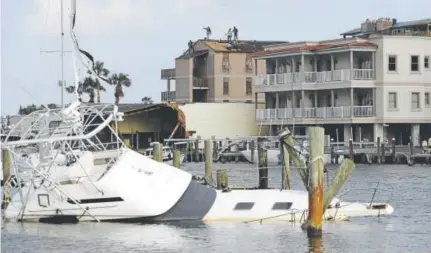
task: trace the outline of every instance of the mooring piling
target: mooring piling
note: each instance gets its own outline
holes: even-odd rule
[[[392,147],[391,149],[392,163],[395,164],[396,162],[396,142],[395,138],[392,138],[392,144],[391,142]]]
[[[198,136],[195,141],[194,146],[194,159],[192,159],[196,162],[199,162],[200,159],[199,158],[200,154],[199,149],[200,136]]]
[[[288,140],[286,139],[290,136],[284,131],[282,135],[280,133],[280,150],[282,158],[282,189],[291,189],[291,181],[290,162],[290,157],[288,148],[283,144],[283,142]]]
[[[267,139],[259,137],[258,140],[258,159],[259,179],[259,189],[267,189],[268,187],[268,170],[267,155],[267,151],[264,146],[265,146],[265,140]]]
[[[210,139],[204,141],[204,149],[205,167],[205,177],[212,178],[213,178],[212,175],[213,155],[212,144],[212,140],[208,140]]]
[[[249,147],[251,156],[250,161],[252,163],[256,162],[254,161],[255,147],[255,141],[253,140],[249,142]]]
[[[320,237],[322,234],[323,210],[323,203],[324,163],[323,159],[324,153],[324,129],[321,127],[310,127],[308,131],[309,135],[310,144],[310,159],[311,157],[309,173],[310,178],[309,183],[309,211],[307,233],[308,237]]]
[[[385,155],[386,157],[385,150],[385,144],[383,143],[381,143],[381,162],[384,164],[386,160],[385,157],[386,159]]]
[[[380,164],[382,162],[380,154],[382,152],[380,151],[381,145],[381,138],[379,137],[377,137],[377,145],[376,150],[377,148],[376,152],[377,156],[377,163]]]
[[[180,168],[181,164],[181,153],[179,149],[174,149],[173,154],[173,166],[177,168]]]
[[[353,140],[351,139],[349,139],[349,158],[353,160],[354,160],[354,155]]]
[[[154,142],[153,145],[153,160],[160,162],[164,161],[163,160],[162,145],[158,142]]]

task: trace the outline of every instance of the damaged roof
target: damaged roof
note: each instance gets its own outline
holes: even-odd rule
[[[292,45],[293,46],[278,49],[270,50],[265,50],[254,53],[252,57],[257,57],[270,55],[283,53],[296,52],[315,52],[332,49],[343,48],[366,47],[375,48],[378,46],[368,41],[351,41],[344,43],[329,43],[331,42],[312,45],[300,45],[296,46]]]

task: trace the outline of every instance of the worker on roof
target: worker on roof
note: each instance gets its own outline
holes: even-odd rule
[[[209,40],[210,39],[211,33],[211,29],[208,25],[208,27],[205,27],[202,29],[206,30],[206,38],[204,39]]]
[[[233,29],[229,28],[228,33],[225,35],[227,35],[227,39],[229,43],[231,42],[232,38],[232,30]]]
[[[237,30],[236,26],[234,26],[233,29],[234,40],[237,41],[238,39],[238,28]]]

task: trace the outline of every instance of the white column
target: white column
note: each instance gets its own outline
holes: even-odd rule
[[[413,144],[415,147],[420,145],[421,141],[420,140],[420,124],[413,124],[411,127],[411,135]]]
[[[331,90],[331,107],[332,107],[336,106],[334,105],[335,103],[334,90]]]
[[[384,129],[383,124],[382,124],[377,123],[373,125],[374,131],[373,130],[374,134],[373,133],[374,137],[374,143],[377,143],[377,138],[380,137],[382,143],[385,140],[384,135]]]
[[[301,64],[300,69],[301,75],[300,73],[301,77],[301,81],[304,82],[305,80],[305,57],[303,53],[301,56]]]
[[[348,145],[349,141],[349,140],[353,138],[352,133],[352,125],[350,124],[345,124],[344,126],[343,133],[344,137],[344,141],[345,145]]]
[[[354,65],[353,67],[354,62],[353,60],[354,54],[353,56],[353,52],[351,49],[350,54],[350,58],[349,56],[350,64],[350,74],[349,72],[350,76],[350,80],[354,79],[353,78],[353,71]]]
[[[376,74],[375,70],[376,72],[375,68],[376,64],[375,66],[375,52],[372,52],[371,68],[372,69],[371,74],[372,72],[371,76],[372,74],[372,79],[376,79]]]
[[[317,72],[317,57],[315,54],[313,63],[314,67],[312,68],[314,68],[314,72]]]
[[[276,98],[275,107],[277,109],[279,109],[279,92],[275,92],[276,97],[274,98]]]
[[[334,56],[332,53],[330,56],[331,67],[330,65],[330,70],[333,71],[335,70],[335,63]]]

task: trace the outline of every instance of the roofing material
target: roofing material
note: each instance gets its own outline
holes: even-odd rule
[[[365,47],[374,48],[378,47],[376,45],[370,42],[366,41],[360,42],[362,41],[349,41],[351,42],[341,43],[325,43],[314,45],[310,45],[292,46],[284,48],[272,50],[266,50],[254,53],[252,57],[257,57],[262,56],[282,53],[297,52],[314,52],[331,49],[344,48]]]

